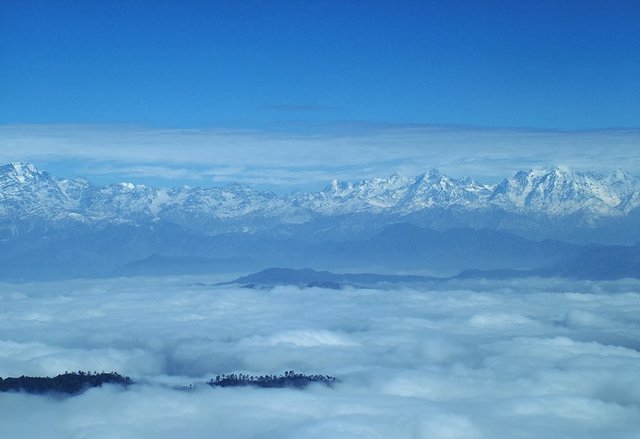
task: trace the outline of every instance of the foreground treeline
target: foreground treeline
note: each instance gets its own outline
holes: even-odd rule
[[[319,375],[308,375],[295,373],[294,371],[288,371],[279,376],[274,375],[254,376],[239,374],[218,375],[215,380],[212,379],[206,383],[213,387],[253,386],[267,388],[283,388],[287,387],[298,388],[303,388],[311,384],[317,383],[331,386],[336,382],[336,378],[331,376]]]
[[[80,393],[88,388],[99,387],[105,384],[113,384],[125,386],[133,384],[133,382],[129,377],[123,376],[115,372],[103,373],[95,373],[79,371],[77,372],[66,372],[55,377],[37,377],[23,376],[15,378],[11,377],[7,378],[0,378],[0,391],[4,392],[11,391],[22,391],[35,394],[54,393],[68,394],[71,395]]]
[[[104,373],[95,373],[79,371],[77,372],[66,372],[55,377],[32,377],[28,376],[0,378],[0,392],[24,392],[34,394],[43,394],[54,393],[68,395],[73,395],[81,393],[89,388],[100,387],[104,384],[120,385],[124,387],[134,384],[132,379],[114,372]],[[288,371],[281,375],[274,375],[252,376],[241,374],[223,374],[205,383],[213,387],[231,387],[252,386],[266,388],[293,388],[302,389],[311,384],[317,383],[330,386],[337,381],[334,377],[323,375],[307,375]],[[180,389],[194,389],[192,385]]]

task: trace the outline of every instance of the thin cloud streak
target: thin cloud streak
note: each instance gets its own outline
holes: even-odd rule
[[[268,105],[262,108],[266,109],[264,110],[283,112],[291,112],[295,113],[300,112],[321,112],[338,110],[342,109],[340,107],[312,104],[278,104],[276,105]]]
[[[66,167],[65,176],[72,177],[80,175],[139,179],[143,182],[149,178],[205,184],[234,181],[251,184],[281,186],[287,188],[325,184],[333,178],[352,180],[385,176],[395,172],[407,175],[415,175],[435,167],[452,176],[470,176],[485,182],[494,182],[518,170],[563,165],[579,170],[595,170],[607,172],[622,168],[636,175],[640,175],[640,155],[636,154],[640,143],[640,130],[556,131],[467,127],[439,127],[422,125],[356,124],[341,124],[304,133],[211,129],[162,129],[126,126],[84,125],[0,125],[0,162],[31,161],[40,166]]]

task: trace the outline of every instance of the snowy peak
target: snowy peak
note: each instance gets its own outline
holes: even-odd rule
[[[417,177],[414,181],[412,189],[408,197],[405,201],[405,210],[412,210],[436,206],[447,208],[456,206],[461,207],[477,207],[489,194],[492,187],[483,185],[469,178],[459,179],[450,177],[442,174],[436,170],[432,170]]]
[[[73,183],[52,177],[47,172],[38,170],[35,166],[29,163],[19,162],[0,167],[0,220],[12,223],[18,221],[30,221],[34,218],[42,218],[48,221],[59,221],[69,217],[75,213],[75,205],[74,196],[79,196]]]
[[[14,162],[0,167],[0,173],[4,174],[4,173],[27,174],[39,174],[40,172],[33,164],[26,162]]]
[[[436,169],[432,169],[415,177],[403,177],[396,173],[386,178],[375,178],[354,183],[344,182],[335,180],[321,192],[316,194],[304,194],[298,199],[303,204],[308,203],[308,207],[313,210],[317,210],[325,214],[333,214],[353,212],[378,212],[383,210],[394,209],[399,212],[406,213],[437,205],[444,207],[456,205],[466,206],[473,202],[480,192],[487,192],[489,188],[469,179],[456,179],[448,177]]]
[[[622,171],[616,171],[607,177],[594,171],[584,172],[576,172],[564,167],[526,171],[521,171],[497,185],[490,199],[491,203],[504,208],[525,211],[536,211],[554,215],[564,215],[573,213],[580,210],[585,210],[604,215],[614,215],[618,213],[627,213],[630,204],[624,212],[618,209],[623,201],[629,199],[633,193],[638,191],[640,185],[637,179]]]
[[[19,184],[21,184],[40,179],[44,179],[48,178],[48,174],[37,169],[33,164],[24,162],[16,162],[0,167],[0,180],[4,182],[13,182]]]
[[[430,181],[436,181],[440,180],[444,177],[449,178],[445,176],[437,169],[433,168],[417,177],[419,179],[423,181],[425,180]]]

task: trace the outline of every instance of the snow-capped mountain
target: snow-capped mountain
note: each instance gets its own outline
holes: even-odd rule
[[[320,192],[299,193],[283,196],[237,184],[216,188],[187,187],[159,188],[124,183],[96,186],[83,179],[70,180],[55,177],[29,163],[14,163],[0,167],[0,223],[5,227],[17,227],[21,224],[47,223],[50,227],[71,222],[92,223],[135,223],[144,221],[163,220],[203,231],[229,222],[237,230],[246,230],[261,226],[305,222],[314,218],[350,214],[384,214],[399,217],[428,211],[433,208],[463,211],[484,211],[494,209],[517,214],[534,214],[552,218],[559,218],[578,213],[586,217],[586,222],[605,217],[622,217],[640,206],[640,180],[623,171],[605,175],[594,172],[575,172],[565,168],[522,171],[496,185],[485,185],[468,178],[450,178],[434,169],[413,178],[394,174],[387,178],[376,178],[353,183],[334,181]]]
[[[548,170],[542,170],[516,173],[513,177],[506,179],[495,187],[489,200],[490,204],[501,207],[507,210],[542,212],[554,216],[566,215],[582,210],[587,211],[595,215],[610,216],[625,214],[638,206],[637,202],[632,201],[639,188],[638,179],[621,170],[615,171],[612,175],[605,176],[596,172],[574,172],[566,168],[556,168]]]
[[[405,214],[431,207],[440,207],[447,208],[455,206],[469,208],[480,207],[482,202],[488,198],[492,191],[492,187],[478,183],[470,179],[454,179],[442,174],[436,170],[431,170],[419,176],[407,178],[394,174],[388,178],[376,178],[355,183],[334,181],[321,192],[304,194],[299,195],[300,203],[312,210],[326,215],[359,212],[378,212],[391,211],[397,214]]]
[[[327,215],[360,212],[391,212],[397,214],[407,214],[434,207],[446,209],[457,208],[469,210],[499,208],[509,212],[524,213],[537,213],[550,216],[566,216],[582,210],[594,216],[616,216],[623,215],[640,206],[640,180],[621,170],[616,171],[609,176],[594,172],[576,172],[560,167],[551,169],[522,171],[496,185],[486,185],[468,178],[457,179],[442,174],[435,169],[418,176],[407,178],[395,174],[386,179],[376,178],[355,183],[334,181],[321,192],[302,194],[297,198],[301,204],[316,212]]]
[[[287,201],[270,192],[256,190],[246,186],[233,184],[220,188],[191,188],[186,186],[166,189],[123,183],[95,186],[83,179],[72,180],[57,178],[29,163],[14,163],[0,167],[0,222],[14,226],[35,221],[47,222],[55,226],[69,222],[96,223],[119,223],[165,219],[180,223],[195,223],[203,219],[221,221],[257,215],[271,217],[287,214]]]
[[[0,167],[0,218],[4,220],[20,221],[35,217],[45,217],[55,221],[74,214],[78,207],[78,202],[82,195],[90,186],[87,182],[63,180],[56,178],[28,163],[14,163]]]
[[[588,267],[632,267],[619,275],[636,275],[636,243],[640,241],[640,181],[621,170],[605,176],[594,172],[575,172],[562,168],[519,172],[495,185],[486,185],[467,178],[451,178],[433,169],[416,177],[393,176],[355,182],[334,181],[320,192],[296,193],[282,196],[238,184],[215,188],[159,188],[122,182],[98,187],[83,179],[60,179],[27,163],[14,163],[0,167],[0,279],[37,279],[130,274],[200,273],[262,269],[273,265],[302,267],[308,265],[329,269],[384,267],[390,270],[433,269],[449,273],[467,269],[532,269],[563,261],[597,245],[615,245],[605,261],[591,258]],[[572,265],[580,268],[582,259]]]

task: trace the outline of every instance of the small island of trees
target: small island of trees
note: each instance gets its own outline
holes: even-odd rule
[[[253,386],[265,388],[283,388],[287,387],[300,389],[306,387],[311,384],[317,383],[329,386],[333,385],[337,381],[335,377],[324,375],[308,375],[296,373],[293,371],[288,371],[279,376],[273,375],[253,376],[241,374],[224,374],[216,376],[215,380],[212,379],[206,383],[213,387],[224,387]]]
[[[68,372],[52,377],[35,377],[25,376],[4,378],[0,377],[0,392],[17,391],[21,391],[34,394],[56,393],[70,395],[78,394],[90,388],[96,387],[100,387],[104,384],[114,384],[123,386],[127,386],[134,383],[129,377],[121,375],[115,372],[102,373],[78,371],[79,372]]]
[[[0,377],[0,392],[24,392],[32,394],[46,394],[77,395],[90,388],[100,387],[104,384],[112,384],[126,387],[135,383],[132,379],[114,372],[79,372],[68,372],[52,377],[37,377],[25,376],[4,378]],[[293,371],[288,371],[281,375],[265,375],[257,376],[241,374],[221,374],[205,383],[212,387],[232,387],[253,386],[263,388],[289,388],[302,389],[312,384],[319,384],[330,386],[337,382],[337,378],[326,375],[308,375],[297,373]],[[193,390],[194,384],[179,388],[183,390]]]

